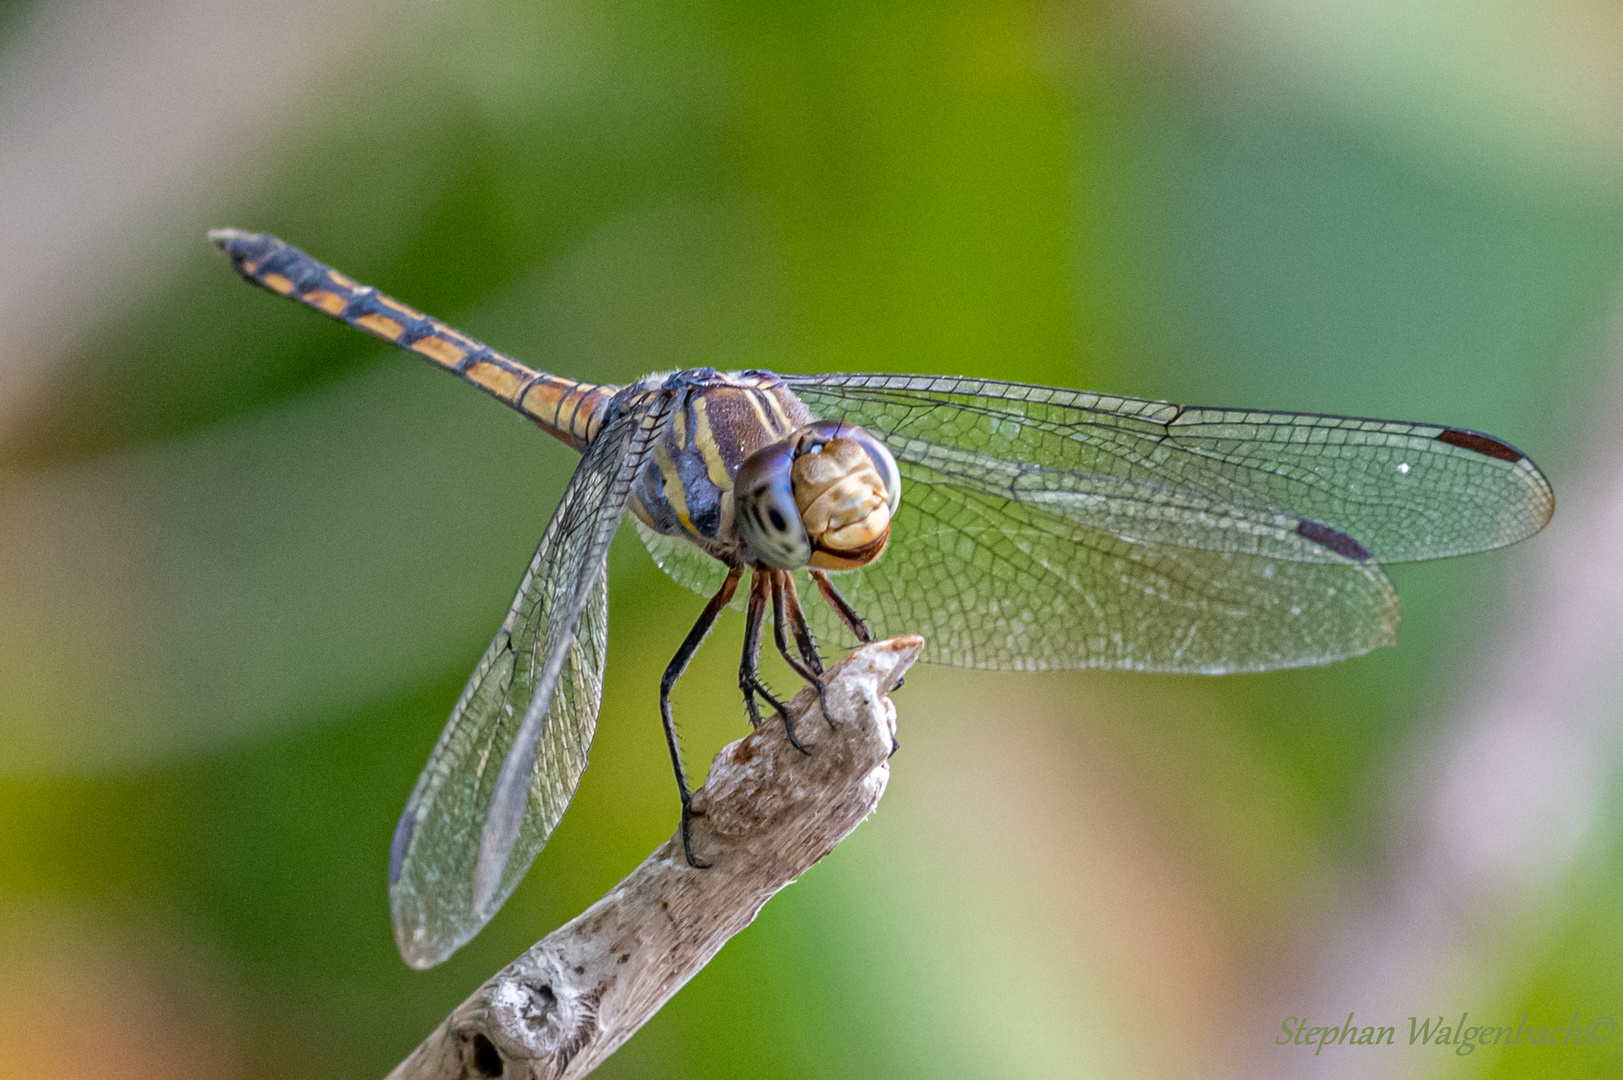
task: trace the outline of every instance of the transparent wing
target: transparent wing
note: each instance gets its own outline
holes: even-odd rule
[[[708,598],[716,594],[727,574],[727,566],[687,540],[658,533],[634,517],[630,517],[637,533],[655,562],[673,581]],[[747,596],[736,594],[728,606],[737,611],[745,610]]]
[[[1055,500],[1028,506],[947,481],[899,459],[905,488],[887,552],[874,564],[835,576],[839,588],[881,637],[912,631],[925,635],[927,660],[959,666],[1021,670],[1088,667],[1195,673],[1257,671],[1321,663],[1365,652],[1393,640],[1398,624],[1397,598],[1379,565],[1338,555],[1284,527],[1230,513],[1209,527],[1233,533],[1230,551],[1187,547],[1142,534],[1128,540],[1067,515],[1077,506]],[[676,582],[703,594],[718,587],[725,570],[692,545],[638,525],[640,534],[656,561]],[[806,603],[807,616],[821,640],[852,644],[849,634],[824,604]],[[816,588],[804,574],[797,574],[801,596],[814,597]]]
[[[829,375],[784,378],[814,413],[856,421],[884,439],[899,461],[905,489],[888,550],[876,564],[837,577],[840,588],[878,631],[925,633],[929,660],[995,668],[1110,667],[1183,672],[1254,671],[1327,662],[1388,643],[1397,629],[1397,600],[1377,562],[1436,557],[1510,543],[1542,528],[1554,505],[1548,483],[1528,458],[1493,438],[1447,427],[1300,414],[1207,409],[983,380],[907,376]],[[702,572],[677,553],[655,551],[679,581]],[[807,606],[821,633],[846,638],[820,604]]]
[[[477,932],[518,884],[560,820],[585,768],[599,705],[607,626],[604,562],[634,477],[669,412],[663,399],[655,396],[605,426],[576,469],[523,580],[509,614],[456,705],[402,815],[391,850],[390,895],[397,945],[408,964],[423,969],[441,962]]]
[[[892,546],[875,564],[839,576],[836,584],[879,635],[916,632],[926,635],[926,659],[961,666],[1020,670],[1085,667],[1214,674],[1317,664],[1365,652],[1392,641],[1398,625],[1397,598],[1378,564],[1337,555],[1286,530],[1231,514],[1211,518],[1206,528],[1234,541],[1226,550],[1208,534],[1206,547],[1181,546],[1152,530],[1126,537],[1069,515],[1066,504],[1026,504],[987,494],[920,468],[903,466],[904,497],[893,524]],[[842,641],[848,636],[821,603],[807,608],[818,634]]]
[[[1272,510],[1327,525],[1354,538],[1375,560],[1388,563],[1456,555],[1510,544],[1539,531],[1553,513],[1554,493],[1536,465],[1512,446],[1483,434],[1444,426],[1311,414],[1192,407],[1059,389],[981,380],[910,376],[828,375],[784,377],[786,383],[819,415],[852,419],[886,438],[893,452],[924,455],[955,475],[974,470],[976,461],[1005,463],[990,469],[999,477],[1034,466],[1207,496],[1220,503]],[[964,451],[956,468],[938,447]]]

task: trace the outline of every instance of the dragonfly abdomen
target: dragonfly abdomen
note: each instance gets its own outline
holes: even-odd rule
[[[587,383],[537,371],[374,289],[358,283],[273,236],[223,228],[209,234],[243,278],[280,295],[290,297],[369,334],[408,349],[483,390],[534,420],[543,430],[581,451],[588,445],[600,426],[616,386]]]

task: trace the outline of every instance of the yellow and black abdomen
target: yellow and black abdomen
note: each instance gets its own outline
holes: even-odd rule
[[[813,419],[808,409],[772,375],[755,372],[724,374],[711,369],[696,369],[667,376],[667,387],[674,380],[686,385],[684,400],[654,452],[653,464],[645,468],[634,486],[630,507],[642,522],[659,533],[687,539],[727,562],[738,547],[734,526],[733,476],[745,458]]]
[[[273,236],[223,228],[209,234],[242,277],[275,293],[298,300],[367,333],[410,350],[480,388],[534,420],[544,430],[580,450],[590,442],[617,387],[576,381],[537,371],[368,286],[362,285]]]
[[[542,429],[581,451],[599,432],[618,387],[563,378],[531,368],[390,297],[353,280],[273,236],[223,229],[209,234],[243,278],[270,291],[297,300],[369,334],[408,349],[478,387],[534,420]],[[751,371],[729,374],[701,368],[644,378],[638,387],[680,391],[682,404],[634,485],[629,508],[648,526],[665,535],[687,539],[718,558],[731,562],[739,547],[733,525],[733,476],[746,457],[814,419],[803,403],[772,373]]]

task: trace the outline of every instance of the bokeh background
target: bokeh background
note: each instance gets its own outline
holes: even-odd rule
[[[902,748],[880,813],[766,911],[599,1073],[611,1077],[1606,1077],[1623,1071],[1620,1044],[1477,1050],[1406,1046],[1409,1016],[1537,1026],[1623,1014],[1623,853],[1618,776],[1623,652],[1623,10],[1604,0],[964,0],[889,3],[605,0],[11,0],[0,5],[0,1077],[381,1077],[484,977],[603,892],[673,830],[677,814],[655,712],[657,676],[701,602],[662,577],[627,529],[613,551],[608,682],[592,767],[556,837],[495,923],[442,969],[408,972],[390,940],[384,875],[392,826],[453,700],[503,614],[573,459],[494,402],[401,353],[238,282],[203,239],[214,225],[270,231],[537,366],[602,382],[678,366],[969,373],[1179,400],[1435,420],[1495,432],[1536,456],[1562,500],[1547,533],[1511,551],[1394,570],[1407,618],[1397,647],[1326,669],[1222,679],[918,670],[898,697]],[[741,620],[729,614],[676,696],[691,758],[700,763],[745,728],[732,680]],[[1275,1046],[1286,1017],[1339,1022],[1396,1025],[1395,1048]]]

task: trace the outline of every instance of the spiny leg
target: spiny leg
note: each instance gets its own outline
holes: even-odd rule
[[[760,636],[768,594],[768,581],[760,571],[752,572],[752,577],[746,615],[746,622],[742,656],[739,672],[739,687],[743,694],[752,727],[759,727],[762,721],[756,698]]]
[[[799,653],[805,665],[815,674],[821,676],[824,672],[824,666],[818,652],[799,600],[793,575],[785,571],[781,576],[784,608],[789,620],[789,629],[795,639]]]
[[[685,859],[693,868],[705,868],[709,865],[696,860],[692,852],[690,829],[692,796],[689,790],[682,761],[680,745],[670,705],[670,691],[687,667],[721,612],[732,599],[741,573],[741,568],[730,568],[727,577],[718,591],[709,601],[667,667],[661,680],[659,700],[662,721],[676,779],[682,807],[680,829]]]
[[[848,601],[840,593],[828,577],[826,571],[814,570],[808,571],[828,604],[861,644],[870,644],[874,640],[865,621]]]
[[[783,658],[798,675],[816,690],[825,721],[832,727],[834,722],[826,707],[825,687],[821,678],[822,664],[817,655],[795,594],[792,575],[786,571],[772,571],[772,594],[774,610],[774,636],[776,645]],[[789,647],[787,630],[791,620],[785,609],[798,624],[795,633],[802,652],[802,658],[794,657]],[[803,661],[807,653],[815,667]]]
[[[811,570],[810,574],[828,604],[831,608],[861,644],[870,644],[873,640],[873,636],[865,621],[855,609],[843,596],[829,579],[825,571]],[[897,680],[892,688],[892,692],[902,687],[905,682],[904,678]]]
[[[843,596],[829,579],[826,572],[812,569],[809,574],[817,585],[825,600],[861,644],[871,644],[873,637],[865,621],[849,602]],[[892,741],[891,756],[899,749],[899,743],[893,735]],[[892,687],[891,692],[901,688],[905,679],[898,679]]]
[[[743,694],[752,725],[758,728],[762,721],[755,698],[758,693],[782,718],[789,742],[804,755],[810,751],[796,737],[792,718],[785,705],[769,691],[759,677],[760,636],[767,600],[771,587],[771,572],[757,569],[752,572],[751,588],[746,618],[746,628],[744,646],[739,673],[739,685]]]

